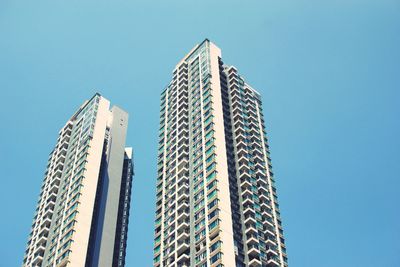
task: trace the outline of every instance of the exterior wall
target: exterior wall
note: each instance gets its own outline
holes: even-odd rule
[[[36,239],[30,239],[23,266],[87,266],[94,262],[111,266],[114,252],[114,240],[120,240],[121,236],[115,237],[120,194],[122,172],[125,152],[125,139],[127,124],[127,113],[116,107],[109,111],[110,102],[96,93],[90,100],[85,102],[71,118],[60,133],[59,141],[52,155],[43,188],[42,199],[47,200],[45,193],[51,192],[50,210],[45,210],[39,206],[38,215],[46,217],[44,232],[33,229],[33,236],[37,231],[38,235],[45,233],[46,241],[41,236],[40,251],[32,259],[32,249],[35,245]],[[106,171],[109,181],[109,185],[104,195],[100,199],[98,187],[104,180],[102,176],[101,166],[107,166]],[[101,232],[96,232],[92,229],[98,230],[99,208],[97,202],[104,200],[107,204],[104,208]],[[93,258],[94,254],[95,241],[104,246],[97,258]],[[35,220],[40,224],[41,217],[35,215]],[[53,177],[53,168],[57,175]]]
[[[23,265],[28,266],[39,266],[43,261],[46,248],[49,238],[49,233],[54,212],[55,204],[57,200],[60,182],[62,173],[65,166],[65,160],[70,138],[72,126],[72,122],[68,122],[60,131],[56,146],[50,155],[40,195],[32,226],[32,229],[29,238],[28,243],[23,262]]]
[[[117,225],[115,234],[116,238],[114,246],[114,253],[112,266],[122,267],[125,266],[125,261],[127,240],[129,219],[130,202],[131,198],[132,179],[134,172],[133,162],[132,155],[132,148],[126,148],[125,151],[124,161],[124,165],[122,175],[121,187],[117,220]]]
[[[90,229],[91,229],[92,216],[87,216],[92,214],[96,195],[97,184],[100,171],[100,166],[102,158],[105,130],[107,123],[107,119],[109,115],[109,102],[101,98],[99,102],[98,112],[96,118],[96,122],[94,127],[93,138],[90,142],[90,147],[88,153],[85,177],[82,184],[80,203],[78,209],[78,213],[76,217],[75,232],[73,236],[73,242],[70,249],[73,252],[68,259],[70,266],[84,266],[86,261],[86,253],[88,249]]]
[[[160,128],[159,159],[157,190],[157,201],[154,266],[216,266],[222,262],[228,264],[234,264],[234,249],[233,245],[229,187],[224,126],[218,122],[223,118],[221,99],[221,89],[219,85],[219,64],[220,50],[210,42],[206,41],[193,49],[175,68],[172,81],[162,95],[162,102]],[[170,193],[176,191],[176,195]]]
[[[234,250],[232,218],[230,198],[229,184],[228,165],[225,138],[225,134],[223,114],[222,98],[221,94],[222,92],[220,82],[219,58],[221,58],[221,53],[220,49],[210,42],[210,55],[211,77],[214,115],[215,130],[216,162],[217,179],[218,181],[217,187],[219,200],[218,207],[220,212],[219,216],[220,226],[221,253],[222,257],[220,261],[226,266],[235,266],[235,257]]]
[[[223,66],[220,49],[206,39],[182,59],[175,68],[171,82],[161,96],[161,111],[158,158],[157,198],[156,207],[154,257],[154,266],[192,266],[196,267],[215,266],[287,266],[285,249],[272,174],[259,94],[244,82],[233,67]]]
[[[261,97],[258,92],[251,88],[237,72],[236,68],[227,66],[225,70],[228,81],[232,111],[231,122],[232,120],[233,144],[235,154],[238,183],[239,204],[241,212],[243,242],[246,265],[257,266],[287,266],[286,252],[279,213],[270,157],[261,105]]]
[[[168,89],[162,94],[162,106],[161,110],[158,171],[157,192],[157,202],[155,240],[155,265],[165,265],[174,260],[176,264],[184,265],[188,266],[189,244],[189,211],[188,170],[188,124],[188,86],[187,65],[184,63],[174,70],[174,77],[170,84]],[[174,192],[179,192],[179,196],[174,194]]]
[[[96,243],[99,246],[98,253],[95,258],[99,260],[94,262],[93,266],[112,266],[113,258],[113,253],[109,253],[114,251],[114,246],[116,239],[115,233],[116,233],[119,203],[123,168],[125,151],[125,138],[127,130],[127,125],[128,117],[127,113],[118,108],[113,107],[111,111],[111,118],[109,123],[110,131],[107,153],[107,169],[105,173],[103,173],[103,201],[105,202],[104,211],[104,218],[102,222],[101,232],[98,237]]]

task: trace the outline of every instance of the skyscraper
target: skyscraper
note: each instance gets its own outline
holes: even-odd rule
[[[132,179],[133,174],[132,153],[132,148],[125,148],[125,141],[128,123],[128,113],[115,106],[110,109],[110,102],[99,94],[95,94],[92,98],[84,103],[59,132],[56,146],[50,154],[26,251],[22,266],[124,266]]]
[[[158,159],[158,174],[156,192],[156,205],[154,257],[153,262],[154,266],[224,266],[228,267],[241,266],[288,266],[277,198],[261,104],[261,96],[238,73],[237,69],[222,62],[220,49],[207,39],[190,51],[175,67],[171,81],[161,95],[161,105]]]

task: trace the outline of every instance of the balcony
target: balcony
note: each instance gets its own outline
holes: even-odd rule
[[[62,168],[60,168],[56,169],[53,173],[53,176],[60,177],[61,177],[62,172]]]
[[[266,224],[267,228],[267,230],[270,229],[269,231],[273,231],[271,230],[274,229],[274,222],[272,218],[266,217],[264,223]]]
[[[244,118],[243,115],[243,113],[239,112],[237,112],[233,117],[233,119],[234,121],[239,120]]]
[[[188,184],[189,180],[188,177],[188,173],[184,173],[180,172],[178,175],[178,181],[177,179],[178,184]]]
[[[266,183],[258,183],[258,182],[257,180],[258,188],[258,189],[261,193],[266,195],[267,197],[269,193],[267,189],[266,188]]]
[[[53,199],[49,200],[46,204],[45,208],[46,210],[49,209],[54,210],[55,205],[55,201],[56,200]]]
[[[230,84],[235,83],[239,83],[238,79],[236,75],[232,73],[229,77],[229,82]]]
[[[240,169],[238,169],[240,173],[247,172],[250,170],[249,166],[247,164],[243,164],[238,168]]]
[[[246,240],[247,245],[252,245],[260,243],[258,241],[258,235],[251,233],[247,235],[246,234],[247,242]]]
[[[39,245],[39,246],[36,250],[33,257],[32,265],[35,266],[41,266],[42,263],[45,250],[45,247],[43,245]]]
[[[234,104],[236,105],[232,105],[232,115],[233,113],[235,117],[236,114],[242,113],[242,106],[239,104]]]
[[[32,266],[40,266],[42,265],[44,253],[41,255],[37,255],[35,254],[32,262]]]
[[[241,179],[241,188],[242,190],[246,190],[246,188],[251,188],[252,185],[248,179]]]
[[[188,148],[188,143],[185,139],[184,141],[180,141],[178,144],[178,148],[177,149],[179,154],[183,154],[183,153],[188,151],[189,147]]]
[[[178,241],[181,240],[187,240],[189,238],[190,232],[188,228],[187,229],[178,231],[178,235],[177,239]]]
[[[231,98],[232,103],[235,103],[240,101],[241,99],[241,98],[237,92],[232,92],[231,97]]]
[[[232,127],[236,130],[238,130],[240,128],[244,130],[244,121],[240,120],[236,120],[233,125],[235,127]]]
[[[273,257],[269,258],[267,262],[268,266],[269,267],[278,267],[280,266],[279,262],[280,262],[278,257]]]
[[[56,187],[58,190],[58,188],[60,184],[61,179],[59,178],[62,176],[53,176],[52,180],[50,181],[52,181],[50,185],[50,187]]]
[[[183,202],[189,203],[189,190],[185,190],[184,188],[180,188],[178,191],[178,198],[177,196],[178,205],[178,207],[180,203]]]
[[[260,207],[264,210],[271,210],[272,209],[270,205],[268,203],[264,202],[262,202],[261,204],[260,202]]]
[[[251,245],[247,245],[248,250],[248,254],[250,258],[252,256],[254,257],[258,257],[260,253],[258,244],[249,244]]]
[[[246,235],[250,235],[254,234],[254,235],[258,234],[258,232],[255,226],[255,225],[252,224],[248,225],[246,223],[245,228],[246,226],[245,233]]]
[[[182,183],[178,184],[178,195],[184,194],[188,194],[189,192],[188,193],[189,188],[189,184],[187,183]]]
[[[255,257],[250,260],[249,261],[249,266],[252,267],[261,267],[262,265],[262,263],[258,257]]]
[[[243,201],[242,204],[245,205],[252,205],[250,206],[254,205],[254,202],[252,198],[250,197],[243,197]]]
[[[243,209],[243,213],[245,216],[250,215],[255,215],[255,212],[252,206],[250,205],[246,205],[248,206],[244,206]]]
[[[266,195],[265,193],[261,193],[259,196],[259,199],[263,202],[268,202],[270,200]]]
[[[241,194],[243,199],[250,198],[253,196],[253,192],[252,192],[250,187],[242,187],[242,194]]]
[[[188,211],[190,210],[185,210],[183,211],[178,211],[177,221],[178,219],[178,221],[182,221],[186,220],[189,216],[189,212]]]
[[[179,168],[177,173],[178,177],[187,176],[187,175],[185,174],[189,172],[188,167],[189,166],[186,165],[182,166],[180,169]]]
[[[188,220],[180,221],[178,219],[177,224],[177,229],[175,229],[179,232],[182,232],[189,228],[189,223],[188,223],[189,221]]]
[[[255,224],[257,222],[255,218],[251,215],[247,215],[246,217],[245,215],[244,223],[246,224],[250,224],[254,223]]]
[[[272,237],[267,235],[266,239],[265,240],[266,245],[271,246],[276,246],[277,244],[275,240],[273,239],[272,238]]]
[[[273,219],[273,217],[271,213],[273,212],[271,211],[263,210],[261,214],[263,215],[265,221],[266,220],[268,219],[266,218]]]
[[[42,233],[44,234],[39,235],[37,242],[38,245],[45,247],[47,240],[48,234],[46,233]]]
[[[49,216],[46,216],[46,217],[42,219],[41,227],[40,229],[46,228],[50,228],[51,220]]]
[[[188,249],[189,249],[190,243],[189,244],[189,239],[187,239],[183,241],[178,240],[177,245],[178,243],[177,248],[177,253],[180,254],[181,254]]]
[[[49,228],[50,224],[42,226],[40,230],[39,231],[39,235],[47,235],[49,234],[50,226]]]
[[[258,135],[254,135],[251,137],[251,141],[255,142],[260,144],[261,142],[261,140]]]
[[[245,132],[244,128],[242,123],[238,123],[240,124],[235,125],[234,130],[234,132],[236,136],[242,134],[246,133]]]
[[[278,251],[278,247],[273,245],[269,245],[268,247],[267,245],[267,249],[266,251],[269,257],[275,257],[279,256],[278,252],[276,251]]]
[[[189,251],[183,253],[178,257],[177,262],[177,266],[180,267],[189,267],[190,265],[190,258],[188,254],[189,254]]]

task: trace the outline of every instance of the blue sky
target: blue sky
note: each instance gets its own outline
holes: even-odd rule
[[[107,1],[101,0],[37,1],[1,0],[0,5],[0,86],[2,103],[0,141],[0,157],[1,177],[0,198],[2,217],[0,224],[0,267],[20,266],[48,156],[56,140],[58,130],[81,103],[97,91],[130,113],[128,144],[135,148],[135,172],[126,266],[151,266],[153,230],[159,95],[170,78],[173,67],[193,46],[207,37],[221,48],[225,63],[234,65],[263,96],[264,109],[286,240],[290,266],[321,267],[339,266],[346,267],[400,267],[400,211],[399,207],[400,169],[398,152],[400,148],[399,104],[400,96],[400,2],[396,0],[278,1]]]

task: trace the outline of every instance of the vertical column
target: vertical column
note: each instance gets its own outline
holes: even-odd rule
[[[211,263],[217,265],[220,261],[226,266],[235,266],[234,240],[233,237],[233,228],[229,182],[228,167],[225,138],[225,131],[223,121],[223,111],[220,79],[219,60],[221,53],[220,49],[210,42],[210,64],[211,84],[213,100],[212,106],[214,110],[215,133],[216,169],[218,184],[217,182],[218,198],[218,206],[220,211],[219,218],[220,221],[219,232],[221,244],[221,253],[212,260]]]
[[[156,193],[156,207],[155,226],[154,253],[153,266],[163,266],[162,264],[164,245],[163,225],[164,217],[164,208],[165,190],[164,186],[165,182],[166,155],[167,135],[168,119],[167,121],[168,113],[168,88],[161,94],[160,123],[159,135],[158,158],[157,178]]]

